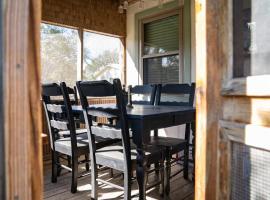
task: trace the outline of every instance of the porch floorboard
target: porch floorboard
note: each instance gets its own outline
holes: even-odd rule
[[[73,194],[70,192],[71,180],[71,173],[67,172],[66,170],[62,170],[61,176],[57,178],[57,183],[51,183],[51,166],[50,162],[44,162],[44,199],[49,200],[77,200],[90,199],[91,186],[90,181],[90,175],[78,179],[78,189],[77,193]],[[194,200],[194,187],[192,182],[184,179],[182,174],[179,174],[171,180],[171,192],[169,197],[163,198],[159,195],[158,191],[158,187],[152,189],[147,192],[147,200],[167,199],[168,200]],[[123,192],[110,186],[100,184],[98,189],[99,191],[99,199],[108,200],[119,199],[123,199]],[[106,180],[110,180],[109,170],[103,170],[99,172],[99,176]],[[118,176],[113,178],[112,182],[116,184],[123,183],[122,176]],[[137,187],[136,180],[132,185],[132,194],[138,193]],[[149,181],[151,182],[155,179],[155,175],[153,174],[149,176]],[[84,171],[84,165],[80,165],[80,171]],[[171,170],[173,171],[177,170],[178,166],[176,166]],[[114,176],[119,173],[114,170]],[[136,196],[132,199],[138,199]]]

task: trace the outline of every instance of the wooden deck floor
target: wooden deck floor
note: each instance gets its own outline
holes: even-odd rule
[[[74,194],[70,193],[71,179],[71,173],[69,173],[64,170],[62,172],[56,183],[51,183],[50,179],[51,175],[51,166],[49,162],[44,164],[44,199],[49,200],[79,200],[90,199],[91,184],[90,183],[90,176],[81,177],[78,181],[78,192]],[[158,187],[151,190],[147,192],[147,199],[150,200],[164,199],[171,200],[194,200],[194,194],[193,183],[184,179],[182,174],[179,174],[171,180],[171,192],[169,197],[163,198],[159,195],[158,191]],[[100,184],[99,189],[99,199],[105,199],[109,200],[118,199],[123,199],[123,192],[109,186]],[[119,184],[123,182],[122,176],[117,176],[117,172],[115,172],[114,178],[110,178],[109,174],[109,170],[102,170],[99,174],[102,178],[107,180],[112,179],[113,183]],[[133,184],[132,194],[138,193],[137,187],[136,180]],[[155,176],[153,175],[149,177],[149,181],[153,181]],[[84,167],[85,166],[81,165],[80,169],[84,171]],[[132,199],[138,199],[136,196]],[[176,170],[177,166],[173,168]]]

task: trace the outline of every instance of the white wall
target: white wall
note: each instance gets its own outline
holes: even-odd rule
[[[139,8],[139,2],[136,3],[129,6],[127,12],[127,35],[126,40],[127,54],[127,85],[133,85],[142,84],[142,80],[139,74],[138,63],[138,56],[137,58],[138,52],[135,51],[138,50],[138,40],[136,40],[135,33],[136,24],[135,15],[138,13],[151,8],[158,6],[158,0],[146,0],[148,1],[144,1],[144,8]],[[184,138],[184,127],[186,126],[176,126],[178,127],[174,127],[163,129],[164,130],[159,130],[159,135],[169,136],[173,137]],[[191,81],[195,81],[195,62],[192,61],[196,59],[194,53],[195,51],[193,47],[195,47],[194,40],[195,33],[194,32],[194,28],[191,29],[192,33],[191,38],[192,42],[191,43],[192,47],[191,54],[192,52],[191,59],[192,59],[191,64]],[[179,0],[179,5],[183,5],[184,1],[185,0]],[[191,18],[192,23],[193,23],[191,27],[195,27],[194,22],[194,16],[192,20]],[[164,0],[164,4],[165,3],[169,2],[174,0]],[[190,13],[194,13],[192,9]]]

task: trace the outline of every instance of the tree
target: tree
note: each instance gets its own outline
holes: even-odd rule
[[[76,30],[50,25],[42,24],[41,29],[41,50],[42,72],[42,83],[46,83],[64,81],[70,86],[74,86],[77,78],[77,40],[78,34]]]
[[[110,50],[112,51],[107,50],[97,56],[93,58],[90,53],[86,48],[84,51],[85,54],[84,59],[84,79],[93,80],[99,80],[104,79],[109,80],[113,78],[116,78],[117,74],[119,74],[120,71],[119,66],[119,55],[117,50]]]

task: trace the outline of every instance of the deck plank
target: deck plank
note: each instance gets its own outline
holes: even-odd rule
[[[51,168],[50,163],[46,162],[44,166],[44,199],[49,200],[75,200],[90,199],[91,186],[90,181],[90,175],[80,178],[78,181],[78,192],[74,194],[70,193],[71,179],[71,174],[63,170],[60,176],[57,180],[57,183],[51,183]],[[171,191],[169,197],[165,198],[168,200],[190,200],[194,199],[194,186],[192,182],[184,179],[182,174],[179,174],[171,180]],[[123,192],[117,189],[113,188],[109,186],[100,184],[98,190],[100,200],[110,200],[123,199]],[[152,189],[147,192],[147,200],[165,199],[160,196],[158,192],[158,187]],[[99,172],[99,176],[102,176],[102,178],[107,180],[111,179],[109,175],[109,170],[103,170]],[[113,177],[113,183],[118,184],[123,184],[123,180],[121,176]],[[132,195],[138,192],[136,181],[132,185]],[[149,175],[149,182],[154,182],[155,176],[153,175]],[[84,169],[82,164],[80,171],[84,170]],[[177,167],[174,167],[171,171],[175,171]],[[120,173],[115,171],[115,174]],[[138,199],[137,197],[132,199]]]

